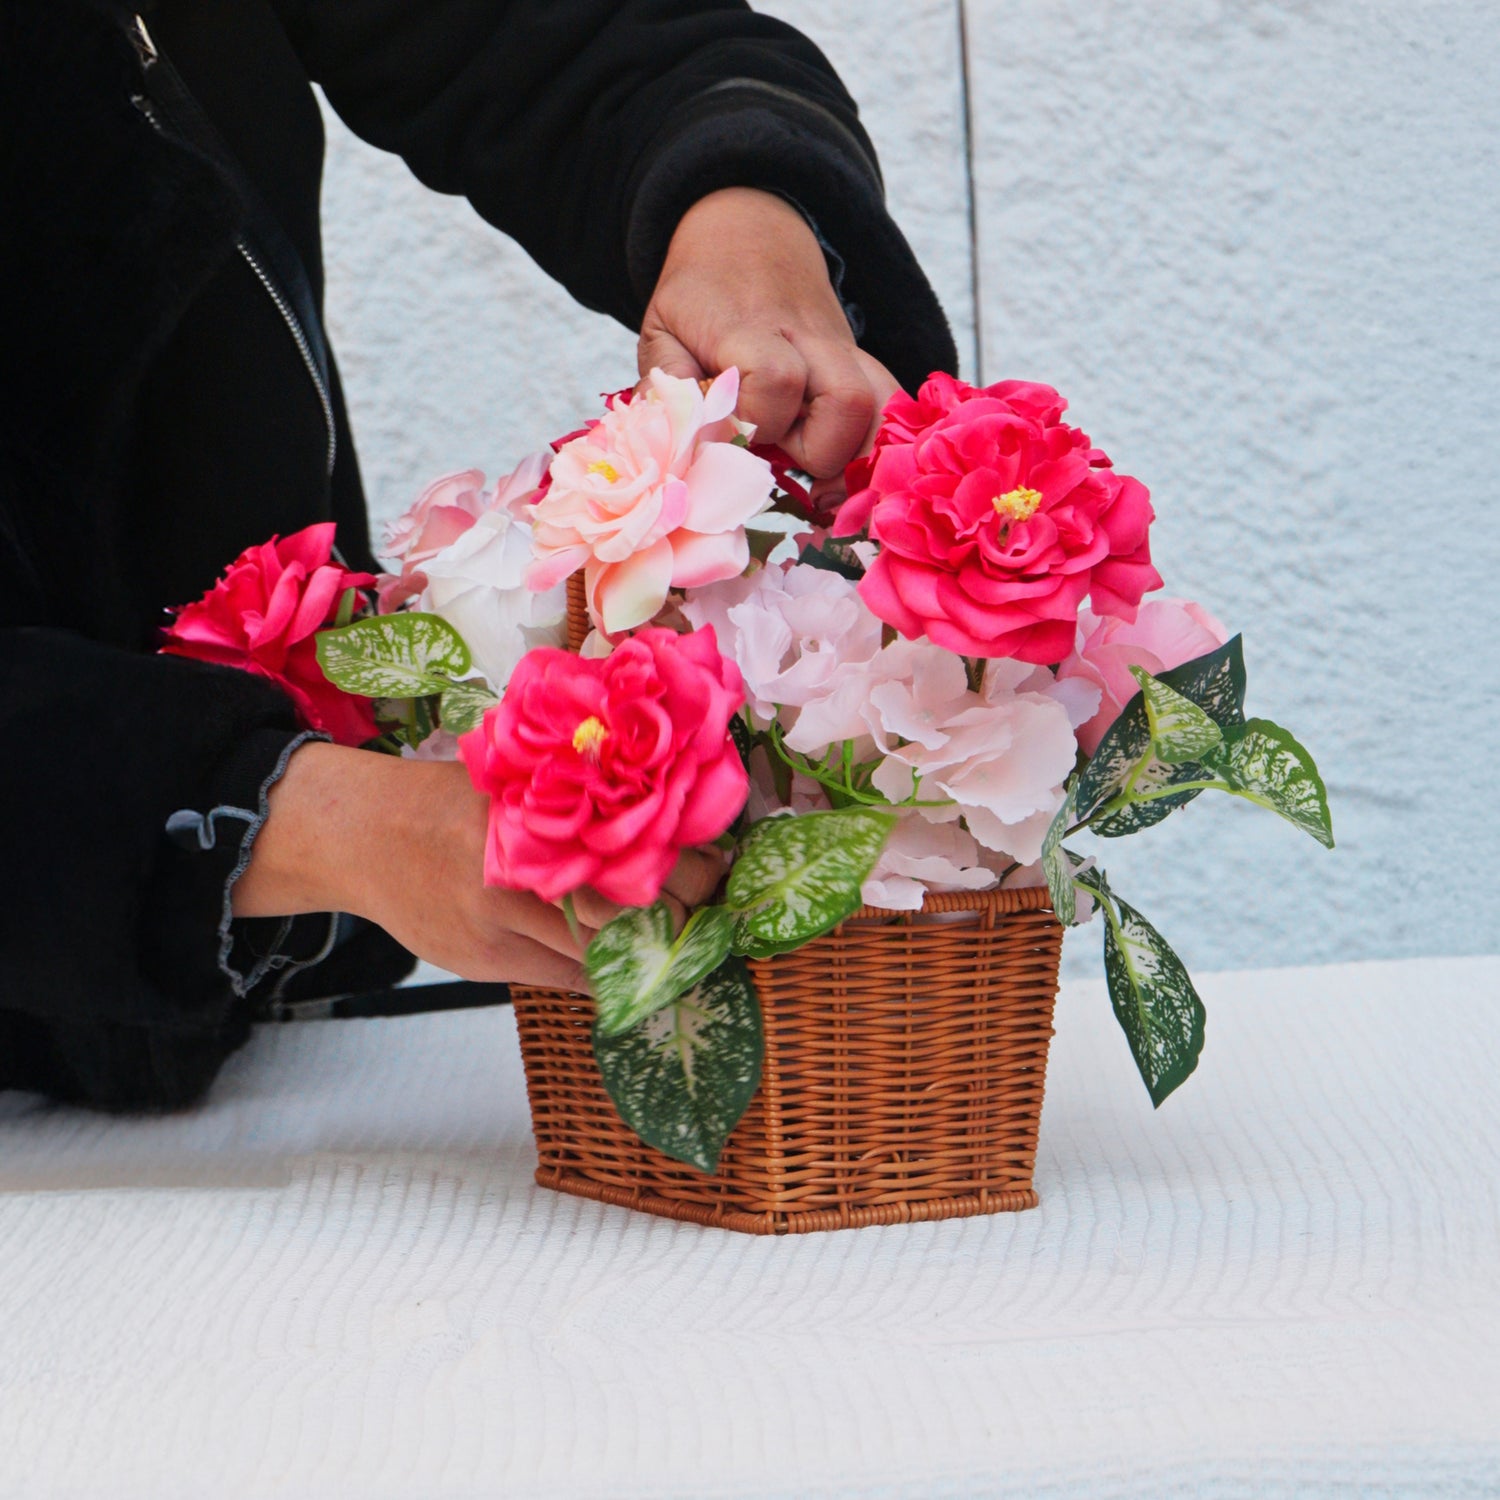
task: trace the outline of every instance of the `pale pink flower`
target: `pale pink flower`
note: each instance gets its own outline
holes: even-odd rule
[[[968,691],[962,659],[942,651],[929,659],[922,672],[881,683],[872,690],[865,715],[878,749],[885,757],[872,778],[875,788],[895,803],[910,797],[915,782],[920,800],[952,799],[953,805],[922,809],[924,818],[941,823],[962,815],[970,832],[982,844],[1024,864],[1038,859],[1044,834],[1062,798],[1062,786],[1076,759],[1073,716],[1083,706],[1075,689],[1058,693],[1050,673],[1007,661],[987,675],[982,694]]]
[[[1058,680],[1079,679],[1099,687],[1102,696],[1098,711],[1078,728],[1078,741],[1085,753],[1092,755],[1110,726],[1140,687],[1129,670],[1136,665],[1155,675],[1213,651],[1229,638],[1226,628],[1202,606],[1189,600],[1166,597],[1141,604],[1134,621],[1080,610],[1075,651],[1058,666]]]
[[[400,516],[386,525],[379,555],[399,572],[405,572],[450,545],[471,526],[486,506],[483,471],[475,469],[443,475],[427,485],[413,504]]]
[[[583,567],[593,622],[611,635],[649,622],[664,605],[669,589],[697,587],[738,575],[750,562],[745,525],[770,505],[774,477],[769,463],[731,440],[749,431],[732,417],[739,386],[738,370],[729,368],[703,390],[697,382],[652,370],[646,390],[627,401],[615,398],[600,421],[561,447],[551,465],[551,486],[534,507],[536,559],[527,578],[531,587],[545,591]]]
[[[754,721],[762,728],[778,717],[783,728],[795,731],[801,708],[831,696],[842,673],[873,658],[881,649],[882,625],[862,603],[854,583],[830,571],[801,564],[788,567],[766,566],[751,574],[697,589],[683,602],[682,613],[696,627],[713,624],[724,652],[740,667]],[[849,723],[853,734],[864,734],[864,726],[855,716]]]
[[[503,690],[520,659],[535,646],[560,646],[565,639],[566,595],[561,584],[542,594],[527,587],[524,577],[533,557],[530,526],[503,503],[484,512],[451,546],[427,560],[422,573],[423,590],[417,602],[418,609],[440,616],[456,629],[469,647],[474,666],[497,692]]]
[[[525,520],[525,508],[545,480],[552,453],[546,450],[526,457],[511,473],[498,479],[493,490],[485,490],[483,471],[473,469],[443,476],[427,486],[411,507],[386,527],[380,556],[397,570],[380,576],[377,585],[377,612],[391,614],[424,591],[429,583],[423,565],[454,546],[484,513],[498,510]]]
[[[920,910],[926,894],[989,889],[998,884],[998,875],[984,864],[984,852],[972,835],[957,822],[934,823],[912,812],[899,817],[873,870],[862,886],[862,900],[868,905],[889,910]]]

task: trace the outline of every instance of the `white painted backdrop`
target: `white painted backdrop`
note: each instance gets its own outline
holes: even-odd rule
[[[1105,847],[1109,870],[1195,967],[1238,967],[1395,955],[1500,951],[1500,900],[1489,872],[1500,837],[1500,640],[1494,599],[1500,342],[1500,11],[1485,0],[967,0],[789,0],[764,5],[812,35],[847,79],[882,156],[892,208],[929,270],[955,326],[967,376],[1046,379],[1070,397],[1075,418],[1156,497],[1156,557],[1173,590],[1202,599],[1246,636],[1253,708],[1290,724],[1317,753],[1329,783],[1340,849],[1330,856],[1266,815],[1204,799],[1145,838]],[[461,202],[436,197],[331,119],[325,208],[330,310],[376,522],[403,507],[432,474],[473,464],[495,473],[633,376],[632,335],[578,307]],[[1092,933],[1072,939],[1070,965],[1095,964]]]

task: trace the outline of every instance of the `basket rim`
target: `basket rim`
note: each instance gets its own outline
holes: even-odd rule
[[[911,918],[924,915],[966,912],[992,912],[998,916],[1027,911],[1052,911],[1052,901],[1049,888],[1045,885],[1030,887],[926,894],[920,910],[900,910],[868,905],[862,906],[843,921]]]

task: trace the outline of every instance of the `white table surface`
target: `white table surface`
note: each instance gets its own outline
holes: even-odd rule
[[[1500,959],[1388,963],[1203,977],[1210,1043],[1196,1077],[1154,1115],[1097,983],[1064,987],[1036,1175],[1043,1207],[1025,1214],[769,1240],[679,1225],[537,1189],[514,1025],[508,1010],[268,1029],[236,1060],[200,1111],[162,1121],[116,1121],[0,1095],[0,1492],[7,1496],[190,1497],[498,1497],[1145,1496],[1500,1495],[1500,1477]]]

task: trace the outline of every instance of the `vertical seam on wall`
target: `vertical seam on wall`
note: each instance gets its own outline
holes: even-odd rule
[[[956,0],[960,62],[960,77],[963,118],[963,143],[967,200],[974,359],[973,379],[975,384],[983,384],[984,364],[982,309],[980,278],[978,203],[975,187],[974,122],[971,91],[969,48],[966,0]]]

